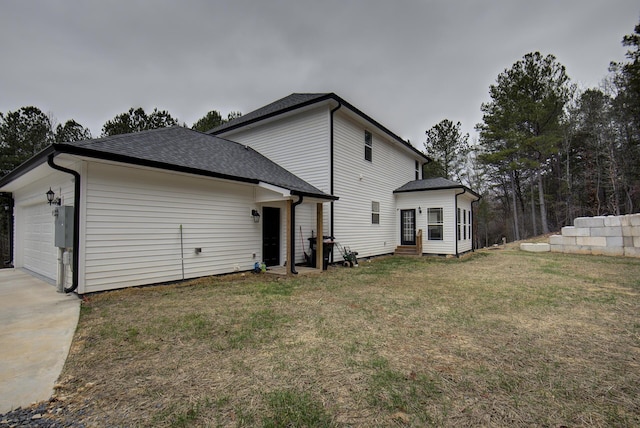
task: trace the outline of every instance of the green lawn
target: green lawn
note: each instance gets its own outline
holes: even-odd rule
[[[203,279],[185,284],[125,290],[91,296],[83,302],[78,330],[53,405],[64,409],[59,417],[101,426],[361,427],[414,426],[640,426],[640,259],[527,253],[511,249],[478,252],[460,259],[388,257],[362,262],[358,268],[334,268],[324,274],[286,279],[251,274]]]

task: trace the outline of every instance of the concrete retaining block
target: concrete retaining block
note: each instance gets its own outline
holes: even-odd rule
[[[615,227],[596,227],[590,229],[590,236],[595,237],[603,237],[618,236],[622,236],[622,227],[617,226]]]
[[[606,246],[609,247],[617,247],[622,248],[624,245],[624,240],[622,236],[609,236],[607,237],[606,238]]]
[[[531,252],[549,252],[550,250],[550,244],[546,243],[521,243],[520,245],[520,249],[524,251]]]
[[[624,248],[620,246],[621,247],[610,247],[606,246],[608,247],[592,247],[592,254],[596,255],[619,256],[624,256]]]
[[[551,235],[549,239],[550,246],[551,245],[563,245],[563,240],[562,242],[563,236],[561,235]]]
[[[577,237],[572,237],[560,236],[560,239],[555,242],[553,242],[554,244],[569,245],[574,245],[572,246],[578,245],[576,241]]]
[[[640,248],[636,247],[625,247],[624,250],[624,255],[628,257],[633,257],[640,258]]]
[[[615,227],[622,226],[621,221],[622,217],[620,216],[606,216],[604,220],[604,226],[607,227]]]
[[[576,244],[579,246],[600,246],[602,247],[606,246],[607,240],[606,242],[606,237],[576,237]]]
[[[562,228],[561,232],[563,237],[564,236],[568,237],[585,236],[590,236],[590,229],[588,228],[580,228],[572,226],[567,226]]]
[[[549,251],[553,252],[635,257],[640,258],[640,214],[617,216],[582,217],[574,219],[574,226],[562,227],[562,235],[552,235],[549,240]]]
[[[637,237],[635,236],[640,236],[640,226],[629,226],[621,228],[623,229],[623,236],[632,236]]]
[[[564,253],[579,254],[592,254],[592,248],[588,246],[568,245],[567,246],[563,246],[564,250],[563,251]]]
[[[605,216],[598,216],[596,217],[579,217],[574,220],[574,227],[604,227],[604,222]]]

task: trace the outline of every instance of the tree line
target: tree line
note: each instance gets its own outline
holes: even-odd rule
[[[479,245],[484,247],[502,239],[517,240],[558,230],[580,216],[617,215],[639,212],[640,208],[640,23],[633,33],[624,37],[621,44],[628,48],[625,62],[611,62],[608,74],[598,88],[578,89],[568,76],[565,68],[552,54],[544,55],[538,52],[529,53],[497,76],[496,83],[489,87],[490,101],[481,105],[483,121],[475,126],[480,138],[470,146],[467,134],[461,134],[461,124],[445,119],[426,132],[425,153],[436,161],[424,169],[425,177],[444,176],[467,185],[482,195],[476,215]]]
[[[39,152],[53,142],[69,142],[86,140],[92,138],[90,130],[73,119],[69,119],[63,124],[56,124],[55,118],[50,114],[46,114],[37,107],[27,106],[14,111],[4,113],[0,112],[0,177],[4,176],[25,161]],[[188,126],[182,122],[182,124],[167,111],[155,109],[150,113],[146,113],[143,108],[132,108],[127,111],[117,115],[103,125],[100,137],[104,137],[172,126]],[[239,111],[231,111],[225,120],[217,110],[212,110],[194,123],[191,128],[203,132],[210,130],[226,122],[242,115]]]
[[[608,74],[598,88],[578,89],[568,76],[565,67],[551,54],[529,53],[497,76],[496,83],[489,86],[490,101],[479,106],[484,118],[476,127],[480,139],[469,145],[469,135],[461,132],[461,123],[445,119],[427,131],[423,151],[435,161],[425,165],[424,177],[443,176],[463,183],[483,195],[475,215],[478,245],[487,246],[504,238],[514,240],[558,230],[580,216],[617,215],[638,212],[640,208],[640,23],[633,33],[624,37],[621,44],[628,48],[625,62],[611,62]],[[0,176],[3,176],[53,142],[76,141],[92,138],[90,130],[72,119],[54,126],[55,120],[36,107],[28,106],[13,112],[0,113]],[[165,110],[154,109],[150,114],[140,108],[131,108],[103,124],[101,137],[178,125],[185,126]],[[213,109],[193,124],[192,129],[204,132],[241,115],[239,111],[229,113],[226,119]],[[0,208],[11,200],[0,196]]]

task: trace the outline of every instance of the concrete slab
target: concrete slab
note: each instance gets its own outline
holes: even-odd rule
[[[56,287],[23,271],[14,269],[0,269],[0,414],[5,413],[15,408],[28,406],[32,403],[49,399],[53,392],[53,388],[63,368],[78,323],[80,308],[80,299],[74,294],[56,293]]]

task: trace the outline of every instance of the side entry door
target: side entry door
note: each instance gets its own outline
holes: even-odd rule
[[[263,207],[263,226],[262,230],[263,234],[263,260],[266,266],[280,266],[280,208],[267,207]]]
[[[416,218],[416,213],[415,209],[410,209],[406,210],[400,210],[401,218],[401,245],[416,245],[416,226],[415,222]]]

